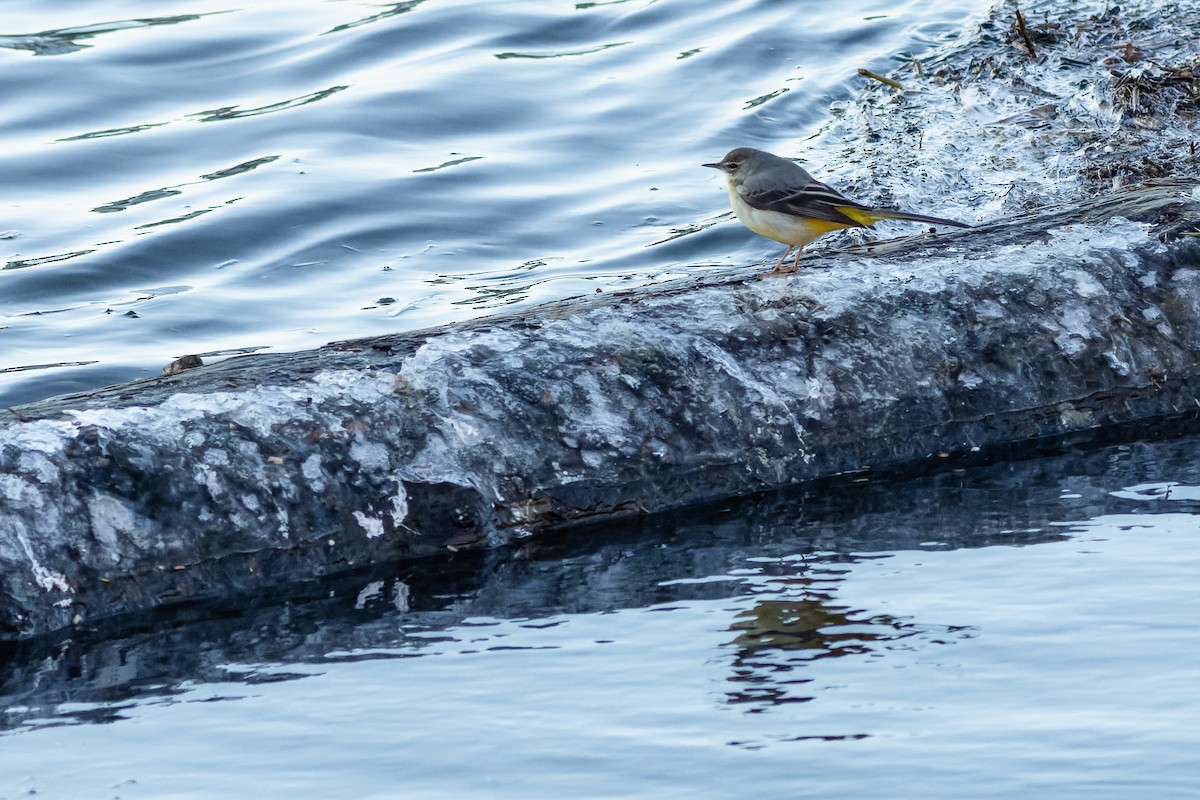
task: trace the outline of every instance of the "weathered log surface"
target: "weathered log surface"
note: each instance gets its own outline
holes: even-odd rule
[[[794,276],[761,276],[761,268],[560,303],[444,328],[336,344],[309,352],[245,356],[191,371],[0,411],[0,638],[22,638],[133,611],[332,575],[379,560],[509,540],[570,521],[674,508],[851,471],[939,462],[938,455],[995,451],[1041,439],[1166,418],[1195,410],[1200,373],[1200,246],[1189,236],[1162,245],[1139,220],[1195,229],[1200,207],[1191,185],[1167,184],[1114,193],[1085,205],[933,237],[927,235],[832,253]]]
[[[679,582],[679,576],[719,574],[745,566],[748,554],[777,558],[769,570],[773,581],[789,575],[805,585],[822,572],[822,591],[804,594],[832,616],[847,610],[837,584],[822,566],[841,574],[849,565],[899,551],[1033,545],[1071,540],[1078,530],[1052,522],[1130,513],[1132,503],[1111,490],[1170,477],[1194,484],[1199,473],[1190,439],[1134,444],[1115,458],[1111,448],[1075,449],[1056,456],[970,468],[955,476],[935,475],[898,485],[888,480],[856,482],[833,491],[786,491],[722,504],[720,513],[696,514],[691,509],[641,518],[588,535],[543,537],[526,548],[452,554],[419,563],[381,565],[379,570],[312,584],[260,603],[232,597],[214,604],[139,615],[86,631],[72,630],[67,641],[45,638],[0,646],[0,731],[72,717],[61,705],[66,698],[81,720],[96,721],[96,713],[120,714],[132,700],[156,699],[199,684],[255,679],[255,665],[266,665],[274,680],[282,676],[271,665],[320,664],[372,654],[420,653],[442,638],[459,638],[464,620],[544,619],[622,609],[648,609],[703,600],[727,601],[735,589],[727,582]],[[1177,514],[1197,513],[1200,502],[1175,493],[1168,501]],[[894,611],[925,629],[937,631],[937,622],[900,607]],[[1163,495],[1146,494],[1132,506],[1161,504]],[[834,625],[822,631],[837,639],[843,627]],[[731,626],[730,641],[743,632]]]

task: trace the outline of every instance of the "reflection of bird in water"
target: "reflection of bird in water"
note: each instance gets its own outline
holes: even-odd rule
[[[882,638],[882,634],[864,630],[865,625],[895,625],[894,621],[886,617],[877,617],[866,620],[852,620],[846,607],[824,605],[820,600],[806,599],[761,600],[750,609],[739,613],[731,629],[739,632],[734,642],[742,651],[741,656],[748,656],[767,649],[798,650],[822,650],[810,658],[817,658],[867,652],[869,648],[857,643],[873,641]],[[854,630],[839,630],[850,627]]]
[[[926,644],[948,644],[958,639],[971,638],[976,634],[970,627],[919,625],[887,615],[864,616],[864,611],[833,604],[828,593],[807,591],[802,597],[758,599],[753,606],[738,613],[729,628],[737,633],[733,643],[738,649],[729,681],[740,686],[726,695],[728,703],[758,705],[752,712],[783,703],[806,702],[814,698],[796,693],[795,686],[811,683],[812,679],[794,671],[821,659],[879,653],[894,646],[892,642],[916,636]]]
[[[870,652],[869,642],[907,635],[889,616],[855,620],[847,607],[827,604],[828,597],[811,595],[802,599],[760,599],[753,607],[739,613],[730,627],[738,633],[733,642],[739,649],[730,681],[744,686],[726,695],[730,704],[749,704],[763,707],[813,700],[812,696],[797,694],[794,687],[811,682],[812,678],[791,675],[793,670],[815,660]],[[866,630],[867,626],[886,626],[881,630]]]

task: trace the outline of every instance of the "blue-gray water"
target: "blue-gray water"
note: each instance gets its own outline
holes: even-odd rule
[[[1184,439],[983,469],[884,487],[841,487],[826,496],[775,496],[498,552],[409,565],[331,587],[332,597],[183,620],[106,641],[69,640],[0,660],[0,798],[460,797],[1181,798],[1200,795],[1198,700],[1200,441]],[[718,218],[727,206],[717,175],[698,166],[743,143],[796,154],[827,125],[830,104],[857,92],[859,66],[887,73],[904,58],[954,41],[985,8],[976,2],[822,4],[763,0],[611,0],[599,3],[300,0],[233,4],[11,1],[0,15],[0,193],[0,406],[154,373],[177,355],[311,347],[336,339],[435,325],[493,310],[773,257],[775,247]],[[811,145],[811,156],[841,152],[830,142]],[[810,165],[823,176],[837,176],[837,163]]]
[[[0,16],[0,355],[0,406],[153,374],[179,355],[316,347],[331,340],[424,327],[495,310],[764,258],[776,249],[731,223],[671,240],[673,230],[710,222],[728,208],[719,177],[700,166],[741,143],[795,152],[829,120],[829,104],[861,88],[860,66],[888,72],[907,56],[954,39],[982,8],[972,0],[861,3],[851,12],[821,4],[743,0],[650,0],[368,3],[355,0],[254,0],[245,3],[7,0]]]

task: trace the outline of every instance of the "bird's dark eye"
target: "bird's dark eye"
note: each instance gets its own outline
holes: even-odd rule
[[[736,170],[740,167],[740,163],[735,161],[729,161],[725,163],[726,169],[731,172]]]

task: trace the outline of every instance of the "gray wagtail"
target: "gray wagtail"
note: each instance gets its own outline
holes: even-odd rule
[[[738,148],[729,152],[720,162],[702,165],[720,170],[725,174],[732,210],[739,220],[753,232],[789,246],[772,271],[776,273],[789,273],[797,270],[804,245],[831,231],[854,227],[869,227],[881,220],[905,220],[965,228],[972,226],[957,221],[894,210],[869,207],[848,199],[832,188],[816,180],[805,170],[790,160],[752,148]],[[782,264],[794,248],[796,252],[792,267],[785,269]]]

